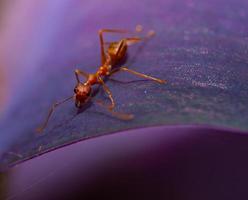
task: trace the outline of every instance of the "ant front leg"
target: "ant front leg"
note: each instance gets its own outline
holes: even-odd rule
[[[113,98],[112,95],[111,91],[109,89],[105,84],[101,77],[99,77],[99,82],[103,87],[104,91],[108,94],[109,98],[111,101],[111,106],[105,106],[103,102],[99,100],[96,100],[96,102],[98,105],[103,107],[107,109],[113,116],[122,120],[130,120],[134,118],[134,115],[131,114],[121,113],[113,111],[114,106],[115,108],[115,103]]]
[[[111,91],[110,90],[104,82],[100,76],[99,78],[99,82],[103,87],[104,91],[107,93],[109,98],[111,102],[111,104],[108,108],[110,109],[108,110],[113,110],[114,106],[115,108],[115,104]]]
[[[159,79],[148,75],[137,72],[133,70],[131,70],[126,67],[121,67],[119,68],[118,68],[112,71],[110,74],[111,75],[117,72],[122,71],[128,72],[135,75],[140,77],[143,78],[151,80],[157,82],[161,84],[163,84],[167,82],[166,80]]]
[[[76,68],[75,73],[76,79],[79,84],[80,82],[79,75],[80,75],[86,78],[87,80],[89,76],[89,74],[81,70],[77,69]]]
[[[111,92],[104,82],[100,76],[99,78],[99,82],[103,87],[104,91],[108,94],[108,96],[111,101],[111,106],[105,106],[103,102],[101,101],[96,101],[96,103],[100,106],[105,107],[103,108],[107,108],[107,109],[112,115],[113,116],[122,120],[130,120],[134,118],[134,115],[130,114],[121,113],[113,111],[114,106],[115,108],[115,103]]]

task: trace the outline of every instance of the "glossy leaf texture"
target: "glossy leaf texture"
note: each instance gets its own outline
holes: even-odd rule
[[[247,15],[248,3],[244,0],[212,0],[206,1],[200,0],[124,0],[111,0],[107,1],[93,0],[57,1],[41,0],[34,2],[30,0],[15,3],[14,9],[5,19],[9,25],[4,29],[1,40],[2,45],[1,52],[2,62],[8,75],[7,79],[9,83],[9,95],[0,125],[1,133],[0,149],[2,166],[11,165],[17,162],[79,140],[133,128],[161,125],[209,125],[248,131],[248,36]],[[135,119],[128,121],[123,121],[115,118],[105,110],[93,103],[79,113],[75,107],[73,101],[67,103],[57,108],[46,129],[41,135],[34,131],[44,120],[52,103],[73,95],[73,89],[76,83],[74,75],[74,69],[78,68],[90,73],[95,72],[100,64],[100,47],[98,35],[98,30],[102,28],[117,28],[133,30],[138,23],[144,26],[143,36],[151,29],[155,30],[156,36],[147,42],[131,46],[125,65],[134,70],[160,78],[168,80],[168,84],[162,85],[149,81],[144,81],[137,77],[123,72],[117,74],[107,81],[116,102],[116,111],[135,114]],[[94,98],[109,103],[108,99],[101,88],[95,88],[97,92]],[[114,41],[125,36],[108,34],[105,38],[109,41]]]

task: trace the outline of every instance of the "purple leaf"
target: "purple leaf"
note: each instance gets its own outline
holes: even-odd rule
[[[160,0],[130,1],[112,0],[107,2],[98,0],[84,1],[54,1],[42,0],[34,2],[30,0],[25,0],[8,7],[3,21],[8,25],[3,28],[1,39],[2,46],[1,50],[2,64],[6,70],[9,95],[0,125],[1,134],[0,149],[3,165],[10,165],[19,161],[78,140],[133,128],[153,126],[157,125],[204,124],[248,131],[248,84],[248,42],[247,38],[248,28],[246,24],[248,4],[245,0],[234,1],[214,0],[206,1],[188,0]],[[111,90],[116,101],[116,111],[135,114],[135,118],[130,121],[124,121],[114,118],[105,110],[93,104],[78,114],[73,102],[69,102],[57,108],[43,134],[38,134],[34,131],[44,120],[51,105],[55,102],[72,95],[75,84],[74,70],[78,68],[90,73],[95,72],[100,65],[100,48],[98,36],[98,30],[102,28],[119,28],[133,30],[137,24],[141,24],[145,27],[144,34],[151,29],[156,30],[156,36],[145,44],[141,43],[130,47],[129,56],[125,64],[131,69],[160,78],[168,80],[168,84],[162,85],[149,81],[133,81],[141,79],[123,72],[112,77],[119,81],[108,80],[107,84]],[[94,98],[109,102],[101,87]],[[109,41],[123,38],[111,35],[105,38]]]

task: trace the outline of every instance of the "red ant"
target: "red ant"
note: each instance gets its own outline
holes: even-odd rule
[[[114,112],[115,102],[111,92],[104,82],[104,78],[113,74],[117,72],[122,71],[128,72],[135,75],[143,78],[152,80],[161,84],[166,83],[166,80],[163,80],[146,75],[132,70],[124,66],[113,68],[118,64],[125,58],[127,51],[128,46],[141,41],[150,37],[156,33],[153,31],[149,31],[146,37],[143,38],[139,37],[135,37],[125,38],[120,40],[116,42],[110,42],[108,45],[107,52],[105,49],[105,44],[103,37],[103,33],[119,33],[121,34],[130,32],[126,31],[127,30],[108,29],[100,29],[98,35],[99,33],[101,52],[101,65],[95,74],[89,74],[76,68],[75,73],[77,83],[74,89],[74,95],[61,101],[54,104],[51,108],[45,122],[41,127],[37,129],[40,132],[44,130],[55,108],[61,104],[71,99],[75,99],[75,107],[80,108],[88,102],[90,101],[92,92],[92,86],[96,84],[101,85],[111,101],[111,105],[107,106],[102,105],[104,103],[97,101],[98,105],[104,106],[111,114],[116,117],[125,120],[129,120],[133,118],[133,115]],[[141,32],[142,28],[139,24],[136,28],[136,32]],[[80,82],[79,76],[86,78],[85,82]]]

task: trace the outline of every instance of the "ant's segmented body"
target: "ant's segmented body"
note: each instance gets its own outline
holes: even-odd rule
[[[81,70],[77,69],[76,68],[75,73],[77,84],[74,89],[74,95],[60,102],[53,104],[53,105],[43,126],[37,130],[42,131],[46,126],[52,113],[57,106],[71,99],[75,99],[75,104],[77,108],[80,108],[91,99],[92,90],[92,86],[98,84],[102,86],[105,92],[108,96],[112,104],[106,107],[113,115],[117,117],[125,120],[132,119],[134,115],[114,112],[113,110],[115,106],[115,102],[111,92],[104,82],[104,78],[113,74],[120,71],[125,71],[140,77],[152,80],[157,82],[161,84],[166,83],[166,81],[143,74],[129,69],[123,66],[114,68],[118,64],[125,58],[127,51],[129,45],[136,43],[142,40],[150,37],[154,35],[154,31],[150,31],[145,38],[137,37],[124,38],[117,42],[110,42],[108,46],[107,50],[105,50],[105,44],[103,37],[103,33],[121,33],[119,34],[130,33],[124,30],[108,29],[101,29],[99,33],[101,52],[101,65],[95,74],[89,74]],[[80,82],[79,76],[85,77],[86,81],[84,82]],[[141,26],[137,26],[136,29],[137,32],[141,31]],[[103,103],[98,101],[98,105],[104,106]]]

